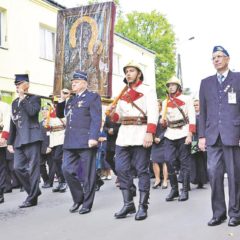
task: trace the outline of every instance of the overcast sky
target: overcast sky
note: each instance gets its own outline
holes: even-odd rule
[[[239,0],[182,0],[120,0],[120,4],[122,9],[125,13],[130,12],[135,10],[141,12],[148,12],[155,9],[166,16],[171,25],[172,24],[178,40],[178,51],[181,55],[182,65],[182,71],[184,87],[189,87],[193,92],[197,92],[198,90],[201,79],[216,73],[212,65],[211,57],[213,46],[217,45],[221,45],[227,49],[231,58],[230,65],[230,69],[237,71],[240,71],[240,42],[239,25],[240,21],[239,6]],[[72,0],[56,0],[60,3],[67,7],[74,7],[78,4],[83,4],[88,2],[86,1]],[[189,41],[188,39],[194,36],[194,40]]]

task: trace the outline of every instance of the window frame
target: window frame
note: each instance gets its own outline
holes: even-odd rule
[[[3,49],[7,49],[7,13],[6,9],[0,8],[0,48]]]
[[[113,74],[119,76],[123,75],[122,74],[121,69],[121,58],[122,56],[118,53],[114,52],[113,55]],[[116,65],[117,63],[117,67]]]
[[[50,61],[54,61],[55,60],[56,42],[56,30],[48,26],[40,24],[39,29],[39,37],[40,41],[39,48],[39,57],[42,59]],[[49,39],[51,40],[51,44],[50,45],[48,41]]]

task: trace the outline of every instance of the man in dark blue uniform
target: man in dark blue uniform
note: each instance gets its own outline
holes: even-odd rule
[[[29,84],[29,79],[27,74],[16,74],[15,80],[16,90],[18,94],[18,98],[13,101],[12,106],[12,113],[10,125],[10,129],[8,141],[8,149],[10,152],[14,152],[14,168],[19,179],[21,183],[26,191],[28,195],[26,199],[19,207],[24,208],[33,206],[37,205],[38,197],[41,193],[39,189],[40,171],[40,150],[41,146],[42,136],[38,119],[39,112],[41,107],[41,101],[39,97],[35,96],[27,96],[24,94],[28,92]]]
[[[200,106],[199,129],[199,146],[201,150],[205,151],[207,145],[207,161],[209,178],[212,191],[211,199],[212,203],[213,217],[208,223],[209,226],[215,226],[220,224],[227,218],[226,213],[227,215],[224,191],[224,173],[226,172],[228,176],[229,198],[228,214],[230,218],[228,224],[230,226],[235,226],[240,225],[240,146],[239,148],[240,133],[240,73],[230,71],[228,67],[229,61],[230,60],[228,52],[222,46],[216,46],[213,50],[212,58],[214,66],[218,73],[214,75],[202,80],[200,88]]]
[[[72,83],[72,89],[75,95],[66,101],[59,102],[57,105],[57,117],[66,117],[66,124],[64,144],[63,146],[64,150],[63,166],[62,166],[64,175],[70,189],[74,203],[69,212],[76,212],[81,205],[83,206],[79,211],[80,214],[85,214],[90,212],[93,204],[95,193],[96,168],[95,164],[98,139],[98,135],[101,125],[102,112],[101,105],[101,99],[98,94],[87,90],[87,74],[81,71],[77,71],[73,74]],[[84,181],[82,186],[77,174],[80,162],[83,169],[83,177]],[[64,94],[61,94],[62,100],[66,100]]]

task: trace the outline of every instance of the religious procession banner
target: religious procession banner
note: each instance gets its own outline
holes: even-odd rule
[[[56,51],[55,67],[54,90],[54,94],[58,94],[62,88],[66,88],[71,89],[71,81],[74,71],[78,70],[86,72],[88,76],[88,85],[90,90],[98,92],[102,97],[111,97],[112,87],[112,60],[114,25],[115,13],[116,9],[113,2],[107,2],[63,10],[58,11],[57,28]]]

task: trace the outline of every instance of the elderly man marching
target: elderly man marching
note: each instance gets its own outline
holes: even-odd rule
[[[182,94],[181,84],[180,80],[175,77],[173,77],[167,81],[166,85],[168,89],[168,94],[167,99],[163,101],[163,106],[161,123],[167,127],[165,134],[166,142],[165,155],[165,159],[168,163],[169,177],[172,189],[169,195],[167,196],[166,201],[173,201],[177,196],[179,201],[184,201],[188,200],[188,189],[190,178],[190,154],[192,138],[192,135],[195,131],[195,113],[193,103],[190,97]],[[183,187],[181,193],[179,197],[177,176],[176,176],[174,164],[177,158],[180,162],[180,170],[183,175]]]
[[[116,218],[124,218],[129,214],[136,212],[131,187],[133,185],[133,181],[131,168],[134,167],[136,171],[139,180],[138,185],[140,193],[139,207],[135,217],[136,220],[144,220],[147,216],[148,202],[150,186],[149,164],[150,160],[150,152],[154,134],[156,130],[156,125],[158,117],[157,97],[155,90],[148,85],[143,83],[143,74],[140,66],[137,63],[131,62],[123,68],[125,75],[124,81],[127,85],[116,107],[111,114],[113,121],[122,123],[121,124],[116,142],[116,169],[124,201],[124,205],[120,211],[114,214]]]
[[[16,93],[17,91],[18,97],[12,103],[12,107],[11,118],[8,142],[8,149],[10,153],[14,153],[14,168],[17,175],[22,185],[26,191],[28,195],[26,199],[19,207],[22,208],[26,208],[38,205],[38,198],[41,193],[39,188],[40,172],[40,159],[41,143],[43,139],[38,118],[41,107],[41,99],[37,96],[28,96],[24,93],[27,93],[29,88],[29,79],[28,74],[16,74],[15,77]]]
[[[0,203],[3,203],[4,201],[4,190],[6,178],[6,162],[5,164],[6,159],[6,155],[7,141],[9,133],[10,113],[10,106],[6,103],[2,102],[1,98],[2,96],[1,91],[0,94]]]
[[[66,125],[63,149],[63,163],[62,167],[65,178],[69,186],[73,200],[73,205],[70,209],[71,213],[76,212],[82,204],[79,214],[86,214],[90,212],[93,204],[95,193],[96,167],[96,154],[98,142],[98,136],[101,125],[102,112],[101,105],[101,97],[96,93],[92,92],[87,89],[87,73],[80,71],[76,71],[73,75],[71,82],[72,82],[72,89],[76,96],[71,97],[67,100],[63,92],[61,96],[63,101],[58,103],[56,111],[57,117],[61,118],[66,117]],[[83,169],[83,178],[84,180],[83,187],[78,176],[78,172],[80,161]]]

